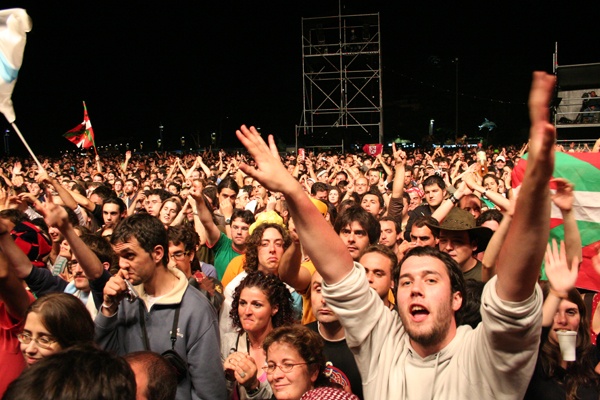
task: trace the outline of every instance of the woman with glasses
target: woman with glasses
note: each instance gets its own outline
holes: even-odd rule
[[[271,388],[267,381],[267,373],[260,368],[265,365],[265,354],[263,350],[263,342],[266,336],[275,328],[293,323],[292,299],[289,291],[279,278],[272,274],[266,274],[260,271],[249,272],[247,276],[235,289],[230,317],[238,332],[224,334],[221,340],[222,355],[225,373],[228,380],[228,389],[231,399],[266,399],[272,397]]]
[[[94,324],[88,311],[81,301],[72,295],[64,293],[53,293],[41,297],[30,305],[27,311],[23,332],[18,335],[21,350],[27,366],[31,366],[45,357],[75,345],[92,343],[94,338]]]
[[[354,395],[331,386],[335,386],[325,374],[325,357],[323,353],[324,344],[319,334],[302,325],[284,326],[273,330],[265,339],[263,346],[266,356],[266,363],[263,369],[265,371],[275,399],[280,400],[319,399],[329,398],[342,399],[359,399]]]

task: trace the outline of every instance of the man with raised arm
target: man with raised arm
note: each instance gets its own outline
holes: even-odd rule
[[[400,276],[397,288],[398,314],[389,312],[374,291],[370,291],[363,267],[354,263],[341,241],[314,208],[296,181],[284,171],[272,136],[268,147],[255,129],[243,127],[235,133],[256,161],[256,167],[241,166],[243,171],[261,181],[267,188],[284,193],[303,246],[323,278],[323,296],[346,330],[347,341],[355,356],[362,377],[365,399],[479,399],[484,398],[511,399],[523,397],[534,368],[539,342],[542,296],[537,279],[549,232],[550,198],[548,183],[553,171],[555,131],[549,120],[548,104],[552,96],[555,80],[553,76],[539,72],[534,74],[529,102],[531,121],[529,158],[513,221],[499,257],[497,275],[486,284],[482,299],[482,323],[474,330],[467,326],[457,327],[455,316],[462,304],[465,283],[459,268],[453,259],[435,249],[417,247],[407,254],[400,268]]]

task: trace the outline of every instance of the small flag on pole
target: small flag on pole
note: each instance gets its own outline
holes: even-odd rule
[[[93,129],[88,114],[85,102],[83,102],[84,110],[84,118],[83,122],[63,135],[65,138],[75,144],[77,147],[86,149],[93,146],[95,149],[95,142]]]

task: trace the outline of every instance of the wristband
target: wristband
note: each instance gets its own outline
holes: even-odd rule
[[[458,200],[454,195],[453,193],[449,198],[450,201],[454,204],[455,204],[459,201]]]
[[[107,305],[104,301],[101,305],[101,307],[106,309],[110,311],[111,311],[111,309],[112,305],[113,305],[115,304]]]

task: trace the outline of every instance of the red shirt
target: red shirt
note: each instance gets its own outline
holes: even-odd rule
[[[17,334],[23,330],[24,320],[17,320],[9,314],[4,302],[0,301],[0,398],[2,397],[8,385],[21,374],[26,365],[22,354],[20,350],[20,344],[17,338]],[[33,296],[28,292],[30,298],[30,302],[34,300]]]

